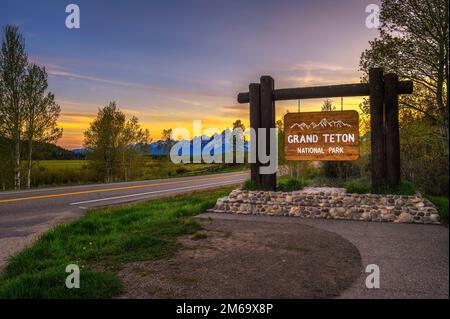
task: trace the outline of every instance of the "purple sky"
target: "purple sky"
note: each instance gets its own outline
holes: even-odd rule
[[[189,128],[192,120],[200,119],[205,127],[216,127],[222,130],[238,118],[248,122],[248,105],[237,105],[236,96],[239,91],[247,91],[249,82],[257,81],[260,75],[269,74],[274,77],[276,88],[358,82],[361,75],[357,70],[360,54],[377,34],[377,30],[365,28],[366,6],[375,0],[259,1],[190,1],[25,1],[16,0],[0,3],[0,25],[17,24],[26,38],[26,48],[31,60],[47,67],[51,91],[55,93],[62,110],[60,125],[64,128],[65,132],[60,144],[69,148],[82,146],[82,134],[101,106],[115,99],[126,115],[136,115],[156,140],[163,128],[185,126]],[[81,12],[81,28],[69,30],[65,26],[65,6],[70,3],[78,4]],[[280,117],[287,109],[296,110],[298,101],[277,103],[277,113]],[[320,110],[321,100],[302,101],[303,111]],[[361,99],[349,98],[343,100],[345,109],[356,109]]]

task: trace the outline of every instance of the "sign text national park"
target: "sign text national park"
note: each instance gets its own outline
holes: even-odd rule
[[[359,159],[359,120],[357,111],[327,111],[323,112],[312,112],[290,113],[286,114],[284,119],[285,131],[285,158],[288,160],[325,160],[332,161],[355,160]]]

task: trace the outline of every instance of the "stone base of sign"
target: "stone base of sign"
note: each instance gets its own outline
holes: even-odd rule
[[[238,189],[231,192],[227,197],[219,198],[214,208],[209,212],[255,215],[291,216],[307,218],[333,219],[384,222],[433,224],[440,224],[440,217],[436,208],[432,203],[418,193],[414,196],[394,195],[360,194],[350,194],[340,190],[320,189],[309,188],[301,191],[287,192],[259,191],[253,191]]]

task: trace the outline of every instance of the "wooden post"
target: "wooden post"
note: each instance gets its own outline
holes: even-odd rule
[[[269,76],[262,76],[261,79],[260,93],[261,103],[261,128],[266,128],[266,148],[268,152],[270,149],[270,128],[275,128],[275,106],[273,98],[274,82],[273,78]],[[276,173],[272,174],[263,174],[261,177],[262,185],[263,189],[276,190]],[[275,156],[279,156],[276,153]]]
[[[400,156],[398,118],[398,94],[413,94],[413,81],[398,81],[397,75],[389,74],[383,79],[383,70],[379,68],[369,69],[369,83],[360,83],[300,88],[274,89],[274,80],[269,76],[261,76],[261,84],[251,84],[249,92],[239,92],[237,99],[239,103],[250,103],[251,128],[270,128],[275,127],[275,109],[274,102],[280,100],[340,97],[370,95],[371,133],[371,162],[372,192],[377,193],[382,193],[384,179],[388,182],[390,187],[394,188],[400,181]],[[259,174],[259,162],[252,166],[252,180],[264,188],[276,189],[276,174],[264,175]]]
[[[383,178],[385,174],[384,137],[384,114],[383,105],[384,95],[383,72],[382,68],[373,68],[369,70],[370,109],[371,125],[371,168],[372,190],[373,193],[382,193],[383,187]]]
[[[390,73],[384,76],[385,116],[385,120],[386,134],[385,138],[386,160],[386,179],[390,190],[394,190],[397,189],[400,183],[400,145],[399,132],[398,109],[398,75]]]
[[[260,92],[260,84],[256,83],[251,83],[249,86],[249,92],[250,114],[250,127],[254,129],[256,137],[256,141],[252,141],[252,147],[256,147],[256,155],[258,150],[257,146],[258,136],[258,130],[261,126],[261,115]],[[251,166],[251,181],[255,186],[260,187],[261,185],[261,176],[259,173],[259,167],[260,165],[259,160],[257,155],[256,158],[256,163],[251,163],[250,168]]]

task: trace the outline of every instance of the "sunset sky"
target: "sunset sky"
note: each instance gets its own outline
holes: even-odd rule
[[[261,75],[273,75],[276,88],[360,82],[361,73],[357,71],[360,54],[377,34],[377,30],[365,28],[366,5],[379,2],[374,0],[262,1],[207,0],[161,1],[50,1],[26,1],[17,0],[0,3],[0,25],[17,24],[24,36],[30,60],[46,67],[49,75],[49,89],[54,93],[62,109],[59,125],[64,128],[64,134],[58,144],[69,149],[82,146],[83,132],[94,118],[98,109],[114,100],[127,115],[136,115],[154,139],[158,139],[163,128],[185,127],[190,128],[193,120],[202,120],[203,127],[225,128],[238,118],[248,124],[248,105],[236,103],[237,92],[248,90],[248,83],[257,81]],[[78,4],[81,12],[81,29],[67,29],[65,7],[70,3]],[[297,101],[277,103],[277,115],[281,116],[287,109],[293,111],[297,109]],[[306,100],[301,103],[303,111],[319,110],[323,100]],[[344,98],[344,109],[357,109],[361,98]],[[340,107],[340,99],[335,99],[335,104]]]

